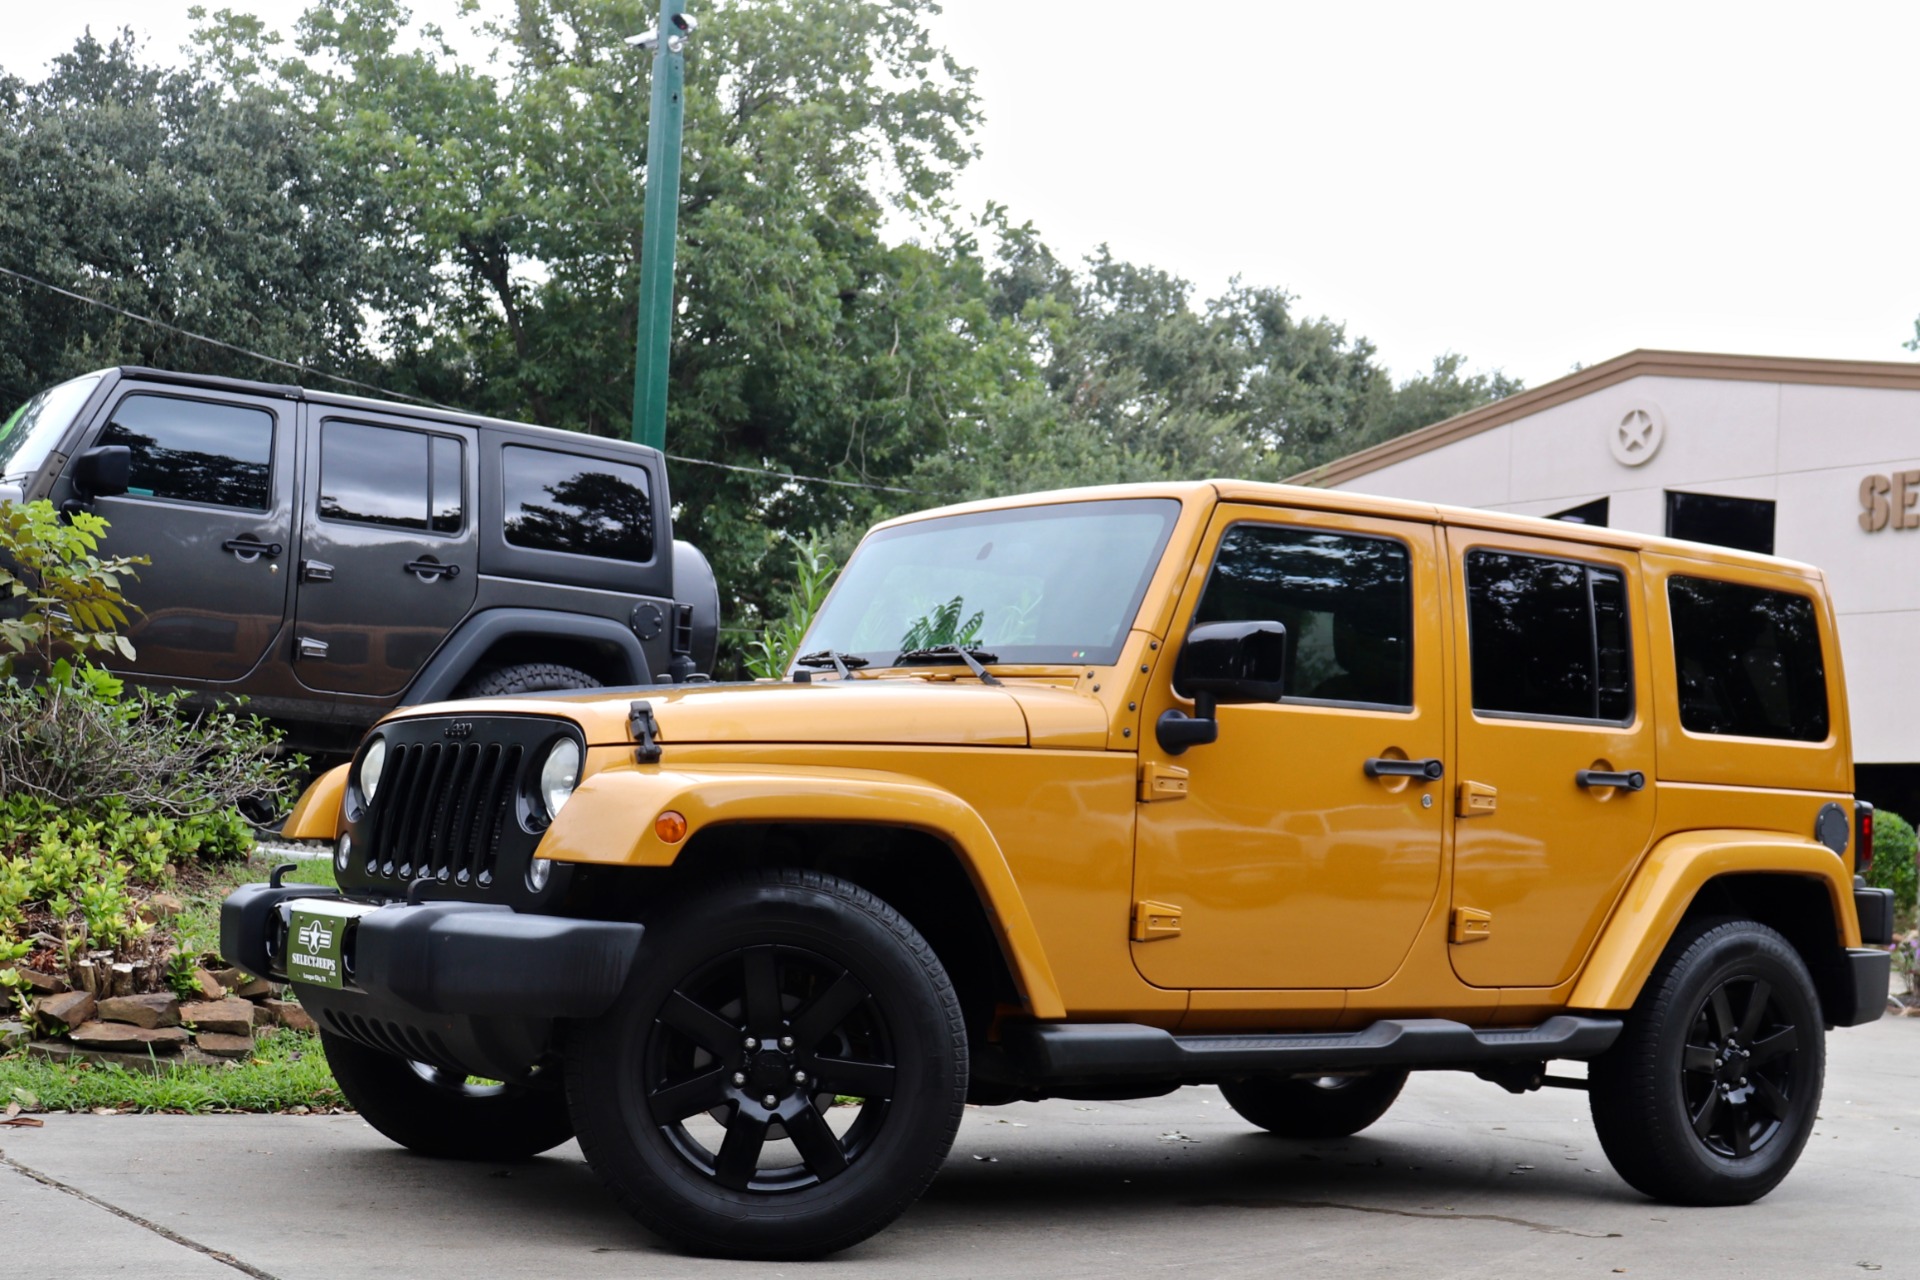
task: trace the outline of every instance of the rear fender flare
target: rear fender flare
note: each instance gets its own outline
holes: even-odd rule
[[[878,771],[767,766],[706,766],[684,770],[626,765],[601,770],[586,777],[541,841],[536,856],[577,864],[647,867],[671,866],[694,834],[721,824],[832,822],[873,824],[914,829],[935,836],[955,851],[982,897],[1003,952],[1034,1017],[1059,1019],[1067,1013],[1037,930],[1004,855],[986,822],[960,797],[919,780]],[[687,819],[688,837],[669,845],[655,834],[655,817],[670,809]]]
[[[1711,829],[1678,833],[1659,842],[1639,867],[1604,928],[1567,1002],[1573,1009],[1630,1009],[1673,933],[1702,889],[1715,878],[1737,874],[1768,874],[1812,879],[1824,885],[1833,914],[1836,934],[1843,948],[1860,947],[1860,935],[1853,905],[1850,866],[1823,845],[1785,833],[1732,829]]]

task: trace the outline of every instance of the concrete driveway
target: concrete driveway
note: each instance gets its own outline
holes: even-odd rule
[[[1200,1269],[1210,1276],[1635,1277],[1920,1277],[1920,1018],[1834,1033],[1822,1120],[1796,1171],[1769,1198],[1745,1209],[1685,1210],[1645,1201],[1614,1176],[1595,1142],[1583,1094],[1555,1089],[1518,1098],[1463,1074],[1418,1074],[1384,1121],[1353,1140],[1311,1144],[1272,1139],[1238,1120],[1211,1087],[1138,1103],[1053,1102],[969,1111],[949,1164],[923,1201],[876,1239],[821,1264],[723,1263],[672,1254],[613,1207],[573,1145],[527,1165],[495,1166],[430,1162],[393,1147],[354,1117],[47,1116],[43,1130],[0,1130],[0,1277],[85,1277],[402,1277],[865,1276],[1107,1276]]]

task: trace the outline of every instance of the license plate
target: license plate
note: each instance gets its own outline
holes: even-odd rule
[[[303,900],[291,908],[286,957],[286,972],[288,980],[331,989],[341,989],[344,985],[343,941],[350,922],[370,908],[352,904]]]

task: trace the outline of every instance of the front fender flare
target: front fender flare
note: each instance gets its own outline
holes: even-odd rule
[[[1776,832],[1734,829],[1705,829],[1674,834],[1659,842],[1639,867],[1602,932],[1568,1001],[1569,1008],[1624,1009],[1631,1007],[1676,928],[1702,888],[1714,878],[1734,874],[1770,874],[1816,880],[1825,886],[1841,948],[1860,946],[1858,923],[1854,912],[1850,868],[1828,848],[1807,839]]]
[[[304,839],[336,841],[341,829],[341,818],[349,764],[342,764],[326,771],[311,783],[296,802],[282,826],[280,833],[283,839]]]
[[[687,819],[689,836],[716,825],[754,823],[862,823],[909,828],[933,835],[955,851],[982,896],[1005,955],[1034,1017],[1057,1019],[1067,1015],[1059,989],[1019,887],[989,826],[971,806],[951,793],[920,780],[881,771],[770,766],[702,766],[692,770],[626,765],[600,770],[584,779],[542,840],[536,856],[577,864],[656,867],[672,865],[686,844],[660,841],[653,820],[664,810],[675,810]]]

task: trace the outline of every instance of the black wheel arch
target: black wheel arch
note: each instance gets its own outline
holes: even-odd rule
[[[1676,937],[1686,933],[1688,925],[1704,919],[1747,919],[1770,927],[1787,939],[1810,971],[1827,1026],[1848,1024],[1854,1004],[1853,981],[1827,889],[1821,880],[1805,876],[1763,873],[1737,873],[1715,877],[1700,888],[1676,930]]]
[[[450,699],[461,684],[478,672],[514,665],[538,663],[565,665],[583,671],[609,686],[652,684],[651,668],[641,644],[630,629],[613,619],[536,609],[498,608],[472,615],[453,633],[411,682],[399,701],[411,705]]]

